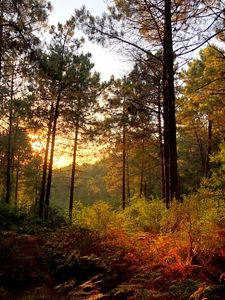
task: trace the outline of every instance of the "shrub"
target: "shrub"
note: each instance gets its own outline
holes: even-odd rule
[[[207,183],[211,189],[218,191],[220,193],[224,196],[225,188],[225,141],[223,141],[219,146],[219,151],[210,157],[210,161],[215,164],[216,164],[217,167],[216,167]]]
[[[97,230],[100,232],[104,232],[107,227],[113,222],[114,214],[112,207],[108,204],[102,201],[96,201],[92,206],[86,207],[79,202],[76,203],[73,212],[73,223],[78,226],[89,229]]]
[[[219,236],[224,229],[225,204],[224,201],[218,199],[217,196],[208,189],[202,188],[196,193],[185,198],[183,202],[174,201],[171,207],[165,216],[166,216],[162,222],[162,231],[165,233],[169,233],[177,237],[180,241],[180,243],[187,243],[188,247],[188,257],[193,252],[200,254],[205,254],[221,247],[220,239],[222,241]]]
[[[14,230],[19,233],[34,234],[46,229],[46,228],[51,229],[60,227],[68,224],[68,221],[64,215],[61,211],[55,208],[49,208],[48,219],[42,222],[34,211],[27,208],[20,207],[16,208],[4,203],[0,203],[0,229],[7,230]]]
[[[16,209],[5,203],[1,202],[0,205],[0,229],[7,230],[11,229],[12,230],[18,228],[22,222],[23,223],[25,220],[27,215],[27,211],[24,209]]]
[[[156,199],[149,201],[148,201],[144,199],[136,198],[134,197],[131,201],[131,206],[129,207],[125,210],[125,215],[127,220],[126,223],[126,227],[130,230],[140,230],[149,232],[154,233],[159,233],[161,230],[161,223],[163,218],[166,213],[166,210],[165,205],[162,200]]]

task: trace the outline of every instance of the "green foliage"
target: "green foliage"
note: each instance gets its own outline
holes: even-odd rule
[[[113,203],[112,195],[107,191],[107,187],[105,183],[104,179],[106,175],[106,164],[103,160],[92,164],[85,164],[77,167],[77,174],[75,186],[75,198],[80,200],[84,205],[91,205],[96,201],[103,198],[105,202],[109,203]],[[66,167],[54,170],[53,175],[53,189],[51,202],[57,206],[63,208],[68,208],[68,201],[65,201],[65,199],[69,199],[69,192],[71,171],[71,167]]]
[[[158,199],[150,201],[133,197],[131,201],[132,205],[128,206],[124,212],[120,210],[116,211],[108,204],[102,201],[97,201],[90,206],[86,207],[80,202],[76,202],[73,213],[73,222],[74,224],[84,228],[93,229],[103,233],[107,228],[112,227],[118,227],[125,228],[130,231],[146,231],[154,233],[159,233],[161,229],[161,223],[166,213],[166,209],[163,201]]]
[[[100,232],[104,232],[107,227],[111,224],[113,223],[114,215],[114,213],[111,206],[108,204],[102,201],[96,201],[92,206],[86,207],[79,202],[76,202],[75,207],[73,213],[73,223],[81,227],[94,230],[98,230]]]
[[[48,219],[43,222],[38,217],[32,210],[25,208],[16,208],[4,203],[0,203],[0,230],[14,230],[19,233],[34,234],[42,231],[48,229],[54,229],[68,224],[68,221],[61,211],[55,208],[50,208],[49,213]]]
[[[34,155],[30,142],[28,134],[24,128],[17,128],[18,126],[14,124],[15,128],[13,133],[11,136],[11,146],[13,150],[9,158],[8,155],[9,154],[8,147],[8,134],[0,134],[0,155],[1,159],[0,172],[0,193],[4,199],[6,196],[6,175],[8,171],[10,174],[10,202],[14,202],[20,205],[26,206],[31,206],[34,201],[36,194],[37,187],[39,184],[40,178],[40,174],[41,158],[39,154]],[[7,158],[12,160],[11,170],[7,170]]]
[[[23,223],[26,217],[26,214],[24,210],[17,210],[13,207],[12,207],[5,203],[1,202],[0,203],[0,229],[6,230],[11,229],[17,228],[19,227],[21,223]]]
[[[200,282],[189,279],[190,280],[188,280],[184,282],[178,282],[170,286],[169,289],[173,296],[174,296],[178,299],[189,299],[189,296],[197,290],[200,284]]]
[[[225,189],[225,141],[223,141],[219,146],[219,150],[218,152],[211,156],[211,162],[216,164],[218,167],[214,170],[210,179],[208,183],[210,187],[219,192],[224,193]]]
[[[215,253],[219,253],[223,246],[224,241],[223,237],[225,232],[225,204],[223,199],[209,189],[205,188],[201,188],[198,192],[184,198],[182,202],[174,200],[169,210],[166,209],[162,200],[156,199],[150,201],[133,197],[130,206],[123,211],[115,211],[107,204],[103,202],[97,202],[91,206],[85,207],[80,203],[76,203],[76,210],[74,213],[74,223],[79,226],[93,230],[97,230],[103,236],[107,235],[107,230],[124,230],[132,234],[136,234],[140,232],[160,237],[162,236],[161,243],[159,239],[159,245],[165,248],[165,262],[166,266],[175,272],[186,273],[186,265],[189,265],[195,257],[202,259]]]
[[[225,226],[225,204],[223,199],[221,199],[214,193],[208,189],[202,187],[198,192],[187,197],[181,202],[175,200],[168,211],[163,201],[158,199],[151,200],[151,201],[134,197],[131,200],[131,205],[123,211],[116,211],[108,204],[101,201],[95,202],[92,206],[86,207],[78,201],[74,209],[73,220],[74,224],[84,228],[95,230],[104,233],[107,228],[123,228],[131,232],[143,231],[155,234],[155,233],[170,234],[179,238],[181,243],[190,243],[192,247],[198,247],[204,252],[213,247],[216,239]],[[218,242],[218,247],[220,246]]]
[[[126,223],[126,227],[130,230],[138,230],[147,231],[153,233],[159,233],[161,229],[161,222],[166,212],[165,204],[161,200],[157,199],[156,199],[149,201],[135,197],[134,196],[131,200],[131,205],[126,209],[125,213]]]
[[[208,168],[208,157],[212,152],[217,151],[219,143],[224,136],[224,130],[222,124],[224,124],[224,109],[223,100],[224,81],[223,77],[224,63],[222,57],[224,54],[223,50],[218,48],[214,45],[210,45],[199,52],[199,57],[188,63],[188,67],[185,71],[181,72],[180,78],[184,84],[182,88],[183,97],[178,98],[179,108],[177,116],[177,120],[180,125],[178,128],[178,157],[179,173],[181,177],[181,185],[182,193],[186,193],[193,189],[196,190],[200,185],[202,175],[208,177],[208,172],[212,172],[213,164],[210,164],[210,171]]]
[[[154,233],[159,233],[161,229],[161,223],[166,211],[163,201],[157,199],[151,201],[143,200],[135,197],[131,199],[132,203],[124,212],[120,210],[115,211],[110,205],[102,201],[97,201],[90,206],[86,207],[80,202],[76,202],[73,213],[73,223],[78,226],[89,229],[98,231],[103,234],[107,228],[111,227],[124,228],[130,231],[146,231]]]
[[[189,244],[190,251],[201,253],[207,253],[207,251],[218,248],[219,249],[221,245],[219,241],[220,239],[220,234],[225,230],[225,204],[223,199],[218,198],[218,196],[208,189],[202,187],[198,192],[187,197],[182,202],[174,201],[170,209],[165,216],[166,216],[162,223],[162,228],[163,232],[171,233],[180,239],[180,243],[185,242]]]

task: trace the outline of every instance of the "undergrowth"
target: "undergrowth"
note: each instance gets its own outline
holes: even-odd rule
[[[55,229],[69,224],[68,220],[61,211],[56,208],[49,208],[48,219],[44,220],[40,220],[36,213],[31,209],[21,207],[19,208],[13,207],[7,204],[0,202],[0,230],[10,230],[15,231],[18,233],[35,234],[47,229],[53,230]]]
[[[19,284],[30,278],[34,281],[39,280],[35,274],[27,272],[28,268],[36,267],[40,263],[36,260],[36,256],[40,257],[43,264],[58,283],[65,278],[69,279],[77,269],[82,270],[84,278],[88,278],[88,270],[81,268],[83,259],[89,268],[88,260],[91,255],[97,256],[107,267],[107,272],[111,274],[118,274],[124,281],[128,281],[138,276],[143,276],[147,279],[150,275],[157,278],[150,278],[145,288],[158,289],[163,285],[164,291],[172,280],[183,282],[190,279],[196,282],[218,281],[219,277],[225,270],[225,205],[224,200],[211,190],[203,187],[196,193],[184,198],[183,202],[174,201],[168,211],[162,200],[156,199],[151,201],[134,197],[125,211],[120,210],[116,211],[108,204],[98,200],[92,206],[86,207],[77,201],[75,205],[73,215],[73,224],[68,224],[67,219],[61,214],[52,210],[49,214],[49,221],[42,223],[28,211],[21,209],[16,210],[8,206],[0,205],[0,227],[5,235],[6,230],[11,230],[11,235],[2,237],[0,249],[1,255],[7,263],[3,263],[7,281],[2,282],[7,287],[6,282],[15,282]],[[7,267],[11,265],[12,254],[21,252],[21,246],[25,254],[22,261],[23,270],[14,273]],[[38,241],[30,236],[17,235],[17,233],[36,234]],[[14,258],[13,264],[19,267],[21,259]],[[38,255],[29,252],[33,245]],[[170,278],[168,283],[164,278]]]
[[[160,199],[152,200],[139,199],[134,197],[131,201],[131,205],[126,208],[125,211],[114,211],[111,206],[100,201],[89,207],[84,207],[78,202],[74,211],[74,223],[78,226],[97,231],[102,238],[103,244],[102,249],[108,249],[105,254],[106,258],[114,255],[114,263],[125,264],[128,272],[135,271],[141,268],[143,272],[148,272],[154,269],[158,265],[166,274],[172,274],[181,278],[196,274],[209,274],[213,266],[209,267],[215,257],[219,258],[220,264],[212,272],[216,272],[215,277],[219,278],[220,273],[224,272],[225,262],[225,201],[209,189],[205,188],[201,188],[198,192],[184,198],[182,202],[174,200],[169,210],[165,209],[165,204]]]

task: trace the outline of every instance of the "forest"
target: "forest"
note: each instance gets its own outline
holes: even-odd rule
[[[50,25],[49,20],[53,7],[47,0],[0,0],[0,299],[31,300],[109,299],[214,300],[225,299],[225,69],[225,2],[221,0],[107,0],[107,10],[100,16],[95,16],[84,6],[71,12],[71,17],[64,23]],[[85,46],[86,39],[124,56],[130,64],[130,71],[118,79],[113,73],[110,79],[103,80]]]

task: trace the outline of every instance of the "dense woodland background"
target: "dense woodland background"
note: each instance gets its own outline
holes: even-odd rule
[[[24,245],[28,242],[41,251],[43,257],[50,265],[48,271],[56,282],[61,284],[55,291],[51,290],[52,283],[45,278],[48,287],[42,291],[48,299],[62,299],[59,290],[70,299],[129,299],[155,299],[155,294],[161,299],[188,299],[193,293],[192,299],[224,299],[225,245],[225,94],[224,1],[196,0],[182,1],[114,0],[108,6],[108,12],[100,17],[93,17],[85,7],[75,11],[67,23],[54,26],[48,25],[48,16],[51,12],[51,4],[43,0],[0,0],[0,203],[1,251],[4,263],[0,279],[0,294],[5,297],[15,296],[29,276],[36,283],[36,277],[24,273],[31,260],[22,262],[21,272],[14,274],[7,264],[13,254],[10,250],[14,239],[16,247],[14,253],[24,251],[24,257],[34,258]],[[83,51],[84,38],[77,38],[77,29],[82,30],[86,38],[123,53],[132,63],[131,72],[122,78],[103,81],[100,74],[94,70],[91,54]],[[90,274],[83,270],[77,273],[70,269],[73,264],[78,268],[77,256],[91,254],[88,244],[107,266],[103,268],[106,273],[103,283],[113,282],[111,290],[102,288],[92,289],[99,298],[93,298],[80,285],[99,273],[84,261],[85,268],[91,270]],[[66,155],[71,157],[72,165],[59,168],[54,168],[54,158]],[[144,280],[135,285],[130,280],[141,275]],[[109,272],[119,274],[121,280],[108,278]],[[74,275],[79,282],[73,285],[66,285]],[[74,290],[87,293],[79,298],[73,294]],[[75,261],[73,255],[77,246],[79,249]],[[55,259],[57,255],[64,257],[64,261]],[[32,260],[31,266],[37,268],[36,263]],[[15,260],[12,266],[21,264]],[[28,299],[22,294],[19,299]]]

